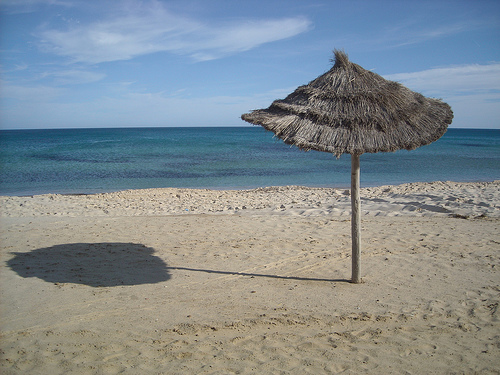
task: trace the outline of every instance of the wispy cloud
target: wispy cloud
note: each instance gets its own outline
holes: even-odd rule
[[[2,5],[5,6],[13,6],[13,7],[38,5],[65,5],[69,2],[68,1],[60,0],[2,0]]]
[[[1,82],[2,89],[0,96],[3,99],[13,99],[21,101],[30,103],[37,102],[47,102],[61,96],[66,92],[65,89],[43,85],[25,86],[14,84],[7,82]]]
[[[398,28],[394,28],[386,31],[384,36],[382,38],[388,47],[399,47],[426,42],[432,40],[443,38],[463,32],[467,30],[469,26],[462,24],[449,24],[447,25],[443,25],[432,27],[414,27],[402,26]]]
[[[28,65],[24,63],[21,63],[17,64],[13,64],[15,65],[9,68],[11,69],[5,69],[3,65],[0,65],[0,69],[2,73],[9,73],[23,71],[27,69],[28,69]],[[0,52],[1,54],[1,50]]]
[[[355,46],[364,50],[380,50],[393,49],[425,43],[450,37],[484,27],[484,23],[470,21],[468,22],[453,22],[438,24],[425,22],[418,19],[406,19],[402,21],[382,27],[376,27],[367,34],[365,30],[360,31],[354,30],[349,33],[345,33],[341,36],[336,36],[334,41],[339,45],[348,45]]]
[[[192,18],[182,17],[170,12],[161,3],[151,2],[125,14],[89,23],[74,24],[63,30],[49,27],[39,33],[41,46],[44,51],[67,57],[76,62],[97,63],[129,59],[141,55],[163,51],[190,56],[196,60],[209,60],[251,49],[263,44],[295,36],[308,30],[311,24],[309,20],[302,17],[234,22],[214,24],[207,24]]]
[[[468,65],[438,68],[431,69],[418,72],[394,74],[385,76],[387,79],[398,81],[415,90],[433,93],[461,94],[475,92],[496,91],[500,91],[500,63],[493,63],[485,65]]]
[[[74,6],[74,0],[2,0],[0,4],[1,11],[9,14],[30,13],[36,11],[40,6],[55,5],[59,6],[70,7]]]
[[[96,82],[103,79],[106,75],[102,73],[99,73],[82,70],[78,70],[67,70],[45,73],[43,74],[42,78],[52,78],[55,84],[58,85],[84,84],[89,83]]]

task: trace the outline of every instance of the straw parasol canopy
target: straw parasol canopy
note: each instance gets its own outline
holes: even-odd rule
[[[375,73],[367,70],[349,60],[346,52],[334,50],[334,66],[327,72],[305,85],[299,87],[283,100],[276,100],[266,109],[255,110],[241,116],[243,120],[261,126],[272,132],[286,143],[307,151],[314,150],[333,153],[337,157],[345,153],[352,156],[351,196],[353,211],[353,282],[360,282],[359,266],[359,156],[364,153],[391,152],[402,149],[411,150],[431,143],[442,137],[454,117],[450,106],[440,100],[426,97],[410,90],[399,83],[387,80]]]

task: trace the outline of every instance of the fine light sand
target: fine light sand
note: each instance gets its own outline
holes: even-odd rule
[[[138,190],[96,195],[45,195],[29,197],[0,197],[0,276],[1,374],[378,374],[500,374],[499,270],[500,240],[500,181],[488,183],[462,183],[444,182],[409,184],[362,189],[362,284],[350,284],[350,199],[348,190],[285,187],[238,191],[171,189]]]

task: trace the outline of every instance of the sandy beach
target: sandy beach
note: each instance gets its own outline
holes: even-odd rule
[[[21,197],[0,197],[0,326],[1,330],[0,367],[1,374],[429,374],[500,374],[500,326],[498,309],[500,298],[500,181],[476,183],[438,182],[362,188],[362,284],[350,284],[350,199],[349,190],[292,186],[241,190],[146,189],[91,195],[44,195]]]

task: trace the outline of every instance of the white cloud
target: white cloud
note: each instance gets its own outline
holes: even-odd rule
[[[190,47],[195,50],[206,51],[216,54],[214,56],[229,54],[249,50],[263,44],[291,37],[307,30],[310,24],[308,20],[299,17],[276,20],[250,21],[244,22],[240,24],[235,24],[212,28],[207,28],[206,32],[207,38],[200,43],[196,43]]]
[[[194,60],[208,60],[251,49],[263,44],[291,37],[309,30],[310,21],[302,17],[266,20],[247,21],[222,24],[205,24],[197,20],[178,16],[170,12],[159,3],[147,3],[148,7],[136,8],[128,14],[119,15],[113,18],[85,24],[75,24],[64,30],[47,28],[40,33],[41,46],[44,51],[68,57],[77,62],[96,63],[130,59],[137,56],[157,52],[164,51],[191,56]]]

